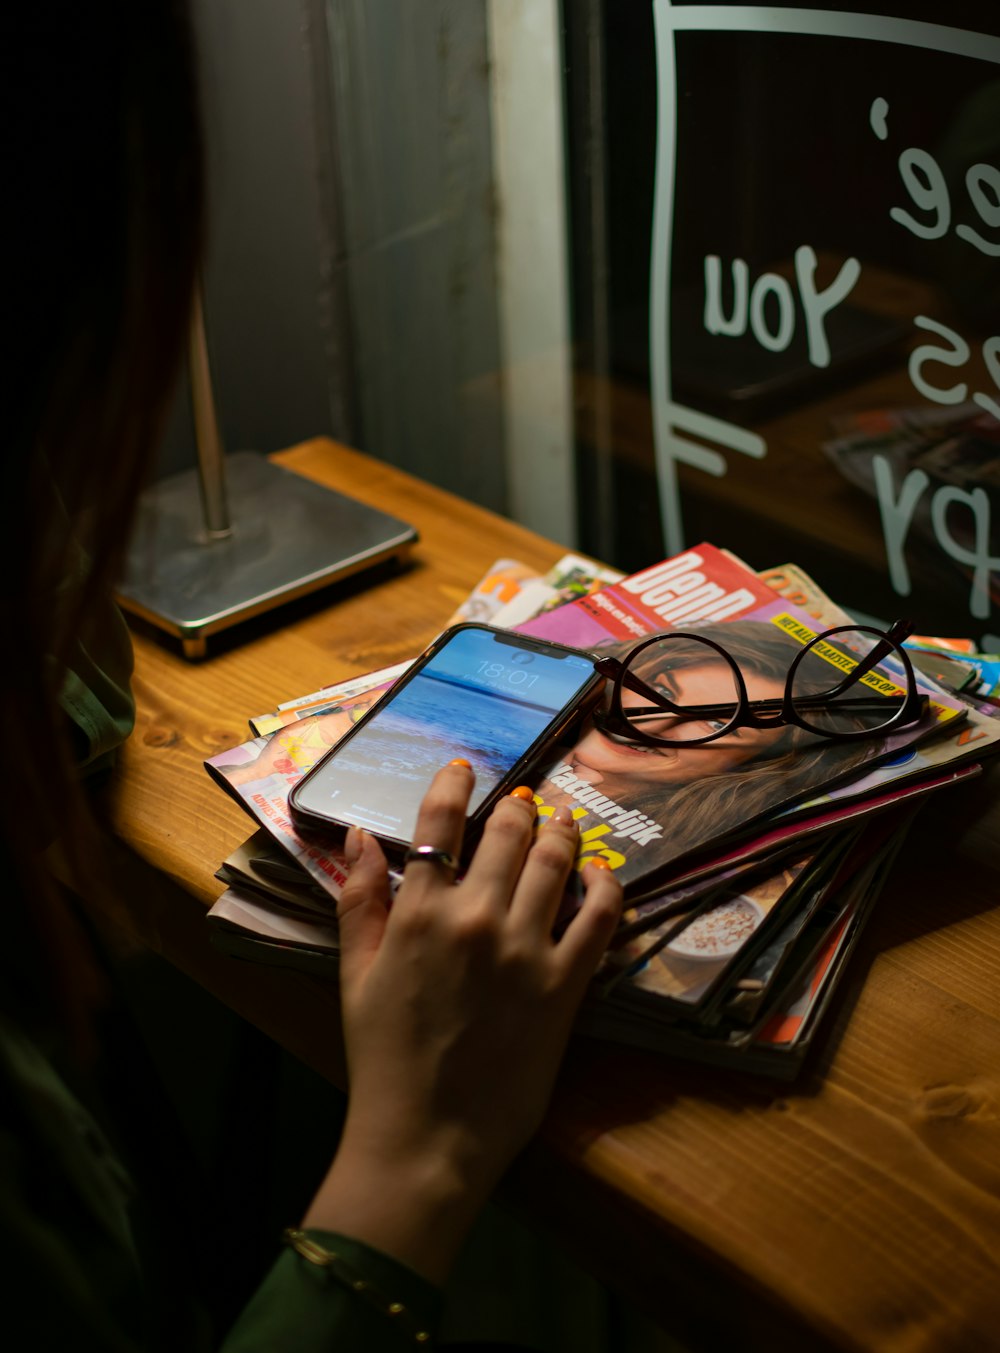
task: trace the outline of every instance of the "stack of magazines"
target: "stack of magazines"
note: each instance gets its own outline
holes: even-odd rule
[[[875,691],[900,691],[915,683],[920,717],[850,738],[816,736],[809,728],[743,729],[697,746],[629,744],[590,719],[531,776],[540,821],[562,804],[570,805],[582,833],[579,866],[598,856],[614,869],[626,893],[624,916],[578,1019],[582,1032],[635,1046],[783,1078],[798,1074],[859,934],[915,813],[934,792],[975,777],[1000,743],[1000,664],[962,640],[910,637],[904,651],[916,683],[901,667],[899,646],[886,651],[861,679]],[[728,552],[705,543],[626,578],[571,555],[540,579],[513,560],[500,560],[447,624],[468,619],[517,630],[630,663],[649,636],[665,635],[642,651],[642,680],[676,692],[678,680],[712,679],[706,637],[739,667],[753,697],[780,690],[803,648],[841,672],[863,662],[877,642],[792,564],[756,573]],[[236,956],[331,974],[337,963],[336,897],[346,877],[343,859],[332,844],[298,835],[287,808],[290,788],[408,667],[405,663],[310,694],[250,721],[252,739],[205,762],[210,775],[253,817],[258,829],[217,871],[227,888],[208,914],[215,943]],[[579,886],[575,878],[563,914],[571,914]],[[655,671],[662,650],[672,661]]]

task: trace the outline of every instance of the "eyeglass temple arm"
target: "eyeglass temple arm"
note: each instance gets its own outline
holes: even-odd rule
[[[738,706],[737,700],[720,704],[676,705],[664,698],[659,704],[643,706],[633,706],[628,709],[627,717],[630,722],[638,723],[662,719],[665,713],[687,719],[730,717]],[[886,709],[886,703],[893,697],[873,696],[838,700],[837,707],[843,712],[861,712],[874,709]],[[784,700],[776,698],[748,700],[744,707],[756,714],[780,714],[784,707]],[[830,703],[831,693],[827,692],[815,696],[796,698],[795,705],[800,708],[824,708]],[[921,696],[921,700],[926,704],[926,697]]]
[[[711,705],[688,705],[672,708],[670,712],[692,719],[731,716],[738,702],[730,702],[725,704]],[[867,710],[884,710],[893,697],[873,696],[837,701],[837,709],[842,712],[863,712]],[[655,706],[639,707],[629,707],[627,718],[631,722],[640,723],[647,720],[663,719],[664,709]],[[757,714],[781,713],[785,703],[779,699],[748,700],[745,707]],[[798,709],[825,708],[829,703],[829,694],[799,698],[793,702]],[[920,700],[926,704],[927,696],[919,696]],[[902,702],[906,701],[904,696],[897,698]]]

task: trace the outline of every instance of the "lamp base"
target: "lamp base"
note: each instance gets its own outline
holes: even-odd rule
[[[204,658],[210,635],[389,559],[403,560],[418,537],[410,525],[285,469],[250,451],[226,455],[226,485],[232,528],[226,537],[210,539],[205,529],[197,472],[193,470],[163,479],[143,494],[118,600],[123,609],[180,638],[185,658]]]

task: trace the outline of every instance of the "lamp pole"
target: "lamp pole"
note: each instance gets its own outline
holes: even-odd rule
[[[118,599],[124,610],[180,639],[185,658],[205,658],[209,636],[312,591],[383,562],[405,560],[417,535],[412,526],[282,467],[253,451],[224,452],[212,388],[201,291],[193,296],[188,354],[197,461],[195,468],[160,480],[143,493]]]
[[[189,342],[189,374],[197,454],[198,476],[205,523],[205,533],[208,540],[223,540],[232,534],[226,490],[225,454],[219,429],[212,386],[200,283],[196,288],[192,306]]]

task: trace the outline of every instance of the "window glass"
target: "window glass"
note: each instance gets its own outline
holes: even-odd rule
[[[1000,551],[1000,24],[993,4],[895,5],[876,17],[828,3],[821,9],[641,2],[564,7],[577,471],[582,546],[630,570],[702,538],[732,548],[757,567],[797,561],[844,604],[878,619],[912,614],[926,633],[967,634],[999,647]]]

